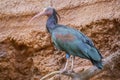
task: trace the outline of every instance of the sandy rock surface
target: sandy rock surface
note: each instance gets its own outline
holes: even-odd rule
[[[50,72],[63,68],[66,61],[64,52],[60,52],[56,54],[56,52],[51,41],[50,36],[47,32],[45,26],[47,18],[48,17],[41,17],[37,19],[35,19],[32,23],[28,24],[28,21],[37,13],[43,10],[44,7],[50,6],[51,3],[54,8],[55,7],[61,18],[59,21],[60,24],[68,25],[69,26],[77,29],[81,31],[91,38],[103,56],[104,57],[108,56],[113,53],[119,50],[120,50],[120,0],[65,0],[32,0],[0,0],[0,80],[36,80],[41,77]],[[92,80],[119,80],[120,66],[115,66],[111,69],[109,69],[91,79]],[[78,68],[87,68],[90,66],[92,66],[90,62],[86,60],[76,57],[74,68],[76,72]],[[66,80],[69,78],[65,77]],[[120,64],[119,62],[118,65]]]

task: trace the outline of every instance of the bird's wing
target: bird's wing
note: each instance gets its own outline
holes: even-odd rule
[[[94,44],[90,38],[89,38],[81,32],[75,29],[62,25],[58,25],[59,27],[56,31],[61,33],[60,34],[68,33],[73,35],[84,42],[85,43],[89,45],[94,47]],[[65,33],[62,33],[60,32],[64,32]]]
[[[62,26],[61,26],[57,28],[52,32],[52,37],[53,41],[58,48],[65,51],[70,52],[70,51],[74,53],[73,54],[77,55],[78,56],[80,55],[81,56],[85,58],[85,57],[90,59],[90,58],[95,60],[99,60],[101,59],[100,55],[97,50],[94,46],[93,42],[87,37],[82,33],[74,29],[68,27]]]
[[[100,56],[100,58],[103,58],[99,51],[95,46],[92,40],[86,36],[86,35],[79,31],[75,29],[72,29],[71,27],[72,32],[81,40],[84,41],[82,42],[90,46],[91,46],[92,49],[94,49],[94,51],[98,51],[97,52]],[[93,57],[95,56],[92,56],[93,55],[95,54],[91,54],[91,56]],[[69,27],[68,26],[68,28],[69,28]],[[93,50],[91,50],[91,51],[92,51]],[[89,53],[90,53],[90,52],[89,51]],[[96,58],[97,58],[97,57],[96,56]]]
[[[70,28],[73,34],[77,36],[77,37],[85,43],[91,46],[94,46],[94,44],[90,38],[89,38],[81,32],[75,29]]]

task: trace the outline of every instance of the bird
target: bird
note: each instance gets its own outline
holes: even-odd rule
[[[99,69],[103,69],[102,58],[103,58],[101,54],[97,48],[95,46],[92,40],[85,35],[85,34],[78,30],[61,24],[58,24],[58,21],[59,17],[60,17],[55,8],[51,7],[48,7],[43,10],[43,11],[38,13],[29,20],[29,23],[31,23],[34,19],[39,17],[42,16],[47,16],[48,18],[46,24],[47,31],[50,33],[52,41],[53,41],[55,48],[57,48],[57,49],[65,52],[66,54],[66,63],[64,68],[63,71],[66,71],[68,64],[69,59],[71,59],[72,63],[71,66],[71,70],[73,70],[74,62],[75,57],[79,57],[91,61],[91,63]]]

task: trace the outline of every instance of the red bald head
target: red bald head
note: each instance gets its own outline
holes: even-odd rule
[[[41,12],[37,14],[33,17],[32,16],[32,20],[31,18],[28,23],[29,23],[36,18],[37,18],[41,16],[48,16],[48,17],[53,14],[53,13],[55,9],[51,7],[48,7],[46,8]]]

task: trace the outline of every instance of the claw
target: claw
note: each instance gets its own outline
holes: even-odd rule
[[[62,70],[61,69],[60,74],[67,72],[67,70]]]
[[[74,73],[74,71],[72,70],[68,70],[68,73]]]

